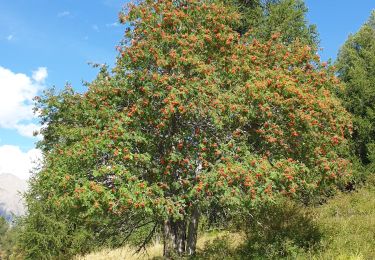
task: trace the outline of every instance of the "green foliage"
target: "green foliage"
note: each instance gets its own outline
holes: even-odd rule
[[[0,216],[0,237],[1,237],[5,234],[9,227],[9,225],[5,219],[4,217]]]
[[[5,239],[5,236],[9,228],[9,224],[7,222],[4,217],[0,216],[0,258],[2,258],[5,253],[4,252],[4,244],[3,240]]]
[[[373,172],[373,165],[375,161],[375,107],[375,14],[374,10],[368,22],[364,24],[358,32],[350,36],[339,52],[336,63],[339,78],[346,84],[346,88],[339,93],[347,110],[353,114],[353,120],[354,130],[352,144],[353,149],[355,153],[360,159],[362,163],[370,167],[371,172]]]
[[[84,215],[77,215],[68,208],[62,207],[59,205],[51,205],[49,200],[44,200],[36,194],[44,194],[43,188],[37,184],[37,176],[30,180],[31,187],[26,196],[26,200],[28,207],[28,212],[26,216],[21,218],[17,225],[18,229],[17,247],[26,259],[70,259],[75,255],[89,252],[105,247],[118,247],[123,245],[125,238],[128,237],[127,242],[131,244],[136,244],[148,234],[149,226],[143,226],[142,229],[134,231],[129,229],[130,224],[125,216],[118,218],[114,216],[98,215],[89,219]],[[139,220],[137,224],[142,224],[142,218],[135,218],[132,220]]]
[[[37,97],[37,110],[44,126],[41,132],[45,138],[38,143],[45,157],[43,166],[32,182],[27,201],[30,213],[25,220],[24,247],[28,257],[53,256],[68,256],[77,251],[90,250],[90,242],[98,239],[105,242],[105,234],[126,235],[151,223],[153,227],[145,239],[152,237],[159,226],[169,219],[187,221],[196,207],[207,213],[213,205],[234,210],[244,203],[257,207],[280,196],[297,197],[321,193],[350,175],[350,162],[344,158],[348,152],[346,137],[350,131],[350,121],[346,112],[331,92],[338,84],[332,70],[319,63],[319,59],[303,41],[290,42],[287,46],[279,34],[272,34],[268,41],[260,42],[253,39],[251,30],[241,35],[235,29],[241,22],[241,16],[233,6],[215,0],[178,2],[168,0],[158,2],[144,1],[121,15],[120,19],[129,25],[119,51],[116,65],[111,73],[104,66],[84,94],[77,93],[69,86],[62,92],[47,91],[43,97]]]
[[[77,223],[70,223],[70,219],[64,219],[65,214],[60,210],[52,208],[37,202],[28,203],[29,208],[29,212],[19,225],[21,226],[19,242],[22,250],[26,259],[67,259],[79,252],[87,252],[90,248],[87,237],[88,235],[85,227],[76,227]]]
[[[17,225],[17,221],[13,222],[12,225],[6,222],[4,218],[0,216],[0,259],[10,259],[14,260],[19,259],[23,259],[23,255],[19,252],[18,244],[19,226]]]
[[[255,39],[266,41],[270,39],[274,33],[278,32],[282,33],[281,37],[283,42],[289,45],[297,39],[313,47],[317,47],[319,43],[317,30],[315,25],[309,25],[305,17],[308,10],[303,0],[234,0],[235,5],[238,6],[239,11],[242,15],[241,23],[237,30],[242,33],[248,32],[249,28],[252,32],[252,37],[257,38]]]
[[[274,259],[285,257],[295,257],[300,253],[308,250],[319,244],[322,234],[311,213],[301,206],[289,201],[281,200],[279,203],[266,204],[257,208],[247,208],[248,212],[238,219],[241,229],[245,232],[247,239],[245,244],[240,251],[245,255],[250,259],[259,259],[263,256]]]
[[[239,216],[240,221],[238,227],[246,233],[242,243],[236,243],[231,239],[236,233],[225,236],[220,236],[206,244],[198,254],[197,259],[330,259],[374,259],[375,209],[375,179],[373,175],[368,180],[366,185],[354,192],[348,193],[342,193],[330,199],[323,205],[303,208],[299,205],[286,201],[280,204],[266,205],[260,208],[252,209],[246,218]]]

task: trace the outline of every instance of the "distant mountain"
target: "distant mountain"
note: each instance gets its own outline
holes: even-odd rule
[[[0,215],[5,217],[7,220],[11,220],[13,215],[19,216],[25,214],[25,208],[22,197],[23,196],[19,193],[23,193],[27,188],[27,182],[21,179],[16,176],[11,174],[4,173],[0,175]]]

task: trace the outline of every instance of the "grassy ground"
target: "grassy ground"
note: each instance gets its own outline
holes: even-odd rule
[[[285,239],[281,238],[282,244],[273,245],[267,244],[267,240],[258,242],[249,239],[247,244],[246,239],[244,235],[242,235],[224,232],[203,234],[198,241],[198,254],[197,259],[259,259],[270,258],[279,259],[279,258],[292,259],[375,259],[375,185],[372,183],[357,191],[347,194],[340,194],[324,205],[319,207],[306,209],[309,211],[309,225],[316,227],[320,235],[318,240],[308,248],[303,248],[299,247],[298,234],[287,235]],[[114,250],[105,250],[82,257],[77,257],[77,260],[126,259],[146,259],[161,258],[162,254],[162,245],[159,243],[156,243],[148,248],[147,253],[138,254],[134,254],[132,249],[127,247]],[[298,229],[303,232],[305,230],[314,230],[309,227],[301,225]],[[288,228],[289,223],[281,223],[281,226]],[[276,236],[283,232],[283,230],[278,230]],[[294,231],[286,228],[289,233]]]
[[[162,243],[156,242],[147,248],[147,252],[143,252],[136,254],[134,253],[134,249],[129,247],[123,247],[118,249],[110,250],[109,249],[100,251],[101,252],[95,252],[85,256],[78,256],[75,260],[103,260],[136,259],[140,260],[147,259],[157,259],[162,258],[162,254],[163,248]],[[227,232],[212,232],[204,234],[198,239],[197,248],[198,252],[202,252],[206,249],[207,250],[206,246],[211,244],[218,240],[226,241],[228,244],[232,245],[232,251],[241,243],[243,236],[236,234],[231,234]]]
[[[316,209],[316,219],[324,235],[322,240],[320,249],[306,255],[316,259],[375,259],[375,187],[369,184],[367,187],[355,192],[348,194],[341,194],[330,201],[326,204]]]

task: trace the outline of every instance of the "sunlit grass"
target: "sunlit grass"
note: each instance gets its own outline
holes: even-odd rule
[[[316,209],[316,219],[324,235],[322,242],[322,249],[310,255],[316,259],[375,259],[375,187],[371,185],[367,187],[355,192],[348,194],[340,194],[326,204]]]
[[[148,246],[146,251],[142,251],[139,253],[135,253],[136,248],[132,248],[127,246],[121,248],[115,249],[107,249],[97,252],[92,253],[85,256],[80,256],[76,257],[76,260],[112,260],[125,259],[129,260],[136,259],[142,260],[145,259],[162,258],[163,252],[163,246],[161,242],[157,241],[152,244],[153,245]],[[200,252],[204,251],[206,246],[210,243],[215,240],[225,239],[232,247],[234,249],[243,242],[243,236],[239,234],[235,234],[223,231],[221,232],[211,232],[203,234],[199,237],[197,244],[197,251]]]

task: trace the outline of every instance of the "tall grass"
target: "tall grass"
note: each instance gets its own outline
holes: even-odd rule
[[[310,252],[305,256],[317,259],[375,259],[375,186],[370,182],[366,187],[349,194],[340,194],[326,204],[320,207],[315,209],[315,218],[321,229],[324,235],[321,244],[321,249],[314,252]]]

